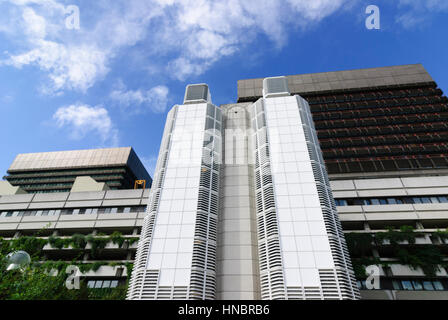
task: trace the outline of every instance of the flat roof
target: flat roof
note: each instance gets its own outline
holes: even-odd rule
[[[121,148],[114,148],[96,149],[80,150],[62,151],[52,152],[32,153],[18,154],[12,163],[7,172],[41,170],[64,169],[89,167],[110,166],[123,166],[127,165],[132,149],[131,147],[123,147]]]
[[[435,82],[425,69],[422,64],[413,64],[411,65],[404,65],[385,67],[361,69],[330,72],[294,75],[286,76],[291,93],[296,94],[353,89],[372,87],[391,86],[398,85]],[[245,101],[262,98],[263,78],[238,80],[238,101]]]

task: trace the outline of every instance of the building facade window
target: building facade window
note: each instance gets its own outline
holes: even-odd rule
[[[87,283],[88,288],[95,289],[113,288],[117,288],[119,285],[119,280],[89,280]]]
[[[33,210],[9,211],[0,211],[0,218],[20,217],[41,216],[68,215],[100,214],[110,214],[133,213],[140,213],[146,211],[146,206],[129,206],[127,207],[113,207],[91,208],[60,209]]]
[[[448,196],[434,196],[416,197],[411,196],[407,197],[399,197],[377,198],[362,198],[340,199],[335,199],[336,206],[368,205],[384,205],[407,204],[420,204],[443,203],[448,203]]]

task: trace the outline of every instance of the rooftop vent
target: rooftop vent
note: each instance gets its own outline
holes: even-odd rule
[[[287,78],[283,76],[279,77],[275,77],[265,78],[263,81],[263,97],[265,98],[283,96],[288,96],[290,95],[290,91],[288,85]]]
[[[190,85],[187,85],[185,94],[184,103],[184,104],[203,103],[211,102],[211,97],[208,85],[204,84],[194,84]]]

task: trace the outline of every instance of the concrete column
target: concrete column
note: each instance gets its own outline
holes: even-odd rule
[[[221,187],[220,210],[218,218],[218,250],[217,273],[217,299],[224,300],[255,300],[260,299],[257,235],[256,223],[253,166],[249,164],[248,156],[252,153],[246,130],[250,127],[245,104],[223,106],[223,143],[227,142],[224,147],[223,157],[224,161],[222,172]]]

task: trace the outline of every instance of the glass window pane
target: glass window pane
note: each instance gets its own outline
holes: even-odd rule
[[[88,288],[94,288],[95,282],[96,281],[88,281],[88,285],[87,283]]]
[[[423,288],[421,282],[419,281],[413,280],[415,281],[412,281],[413,286],[415,290],[422,290]]]
[[[387,200],[385,199],[380,199],[379,202],[380,200],[380,204],[384,205],[387,204]]]
[[[444,290],[442,283],[439,281],[433,281],[433,285],[436,291],[437,290]]]
[[[432,203],[439,203],[439,201],[437,197],[431,197],[430,199]]]
[[[387,199],[388,203],[389,204],[397,204],[397,202],[395,198],[389,198]]]
[[[361,282],[363,290],[364,289],[366,289],[366,280],[362,280]]]
[[[372,205],[379,205],[380,203],[378,199],[371,199]]]
[[[101,288],[102,286],[102,281],[101,280],[97,280],[95,284],[95,288]]]
[[[402,287],[401,286],[399,281],[395,280],[392,281],[392,282],[394,290],[401,290]]]
[[[107,280],[103,281],[102,289],[103,288],[109,288],[110,286],[111,282],[110,280]]]
[[[431,202],[430,198],[426,197],[423,197],[422,199],[422,203],[431,203]]]
[[[439,202],[444,203],[448,203],[448,197],[444,196],[440,197],[438,197]]]
[[[117,209],[119,208],[113,207],[115,208],[110,208],[110,213],[117,213]]]
[[[404,290],[413,290],[413,287],[411,281],[401,281],[402,286]]]
[[[112,280],[114,281],[111,281],[110,287],[112,288],[116,288],[118,285],[118,281],[116,280]]]
[[[123,210],[124,213],[129,213],[131,210],[131,208],[129,207],[125,207]]]
[[[433,291],[434,289],[434,288],[431,281],[423,281],[423,286],[425,291],[426,290]]]

